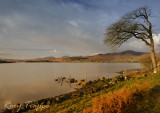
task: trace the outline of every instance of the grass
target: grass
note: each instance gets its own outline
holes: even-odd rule
[[[116,83],[112,86],[106,87],[106,85],[108,85],[111,80],[110,81],[106,80],[102,80],[96,81],[90,84],[89,84],[73,93],[71,93],[66,96],[62,95],[55,98],[59,98],[55,101],[53,101],[54,99],[53,97],[52,102],[48,99],[44,99],[40,101],[39,100],[39,104],[44,104],[44,102],[50,106],[49,108],[36,110],[37,109],[33,109],[29,111],[27,110],[26,109],[26,113],[84,113],[127,113],[125,112],[134,113],[159,113],[160,111],[160,73],[155,74],[149,73],[148,76],[143,76],[143,74],[136,74],[129,77],[132,77],[128,80],[116,81]]]

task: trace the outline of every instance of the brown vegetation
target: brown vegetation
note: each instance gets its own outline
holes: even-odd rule
[[[93,101],[92,106],[92,108],[85,109],[83,112],[86,113],[126,113],[131,112],[133,106],[136,102],[135,103],[134,99],[139,96],[143,96],[149,92],[150,83],[146,82],[144,83],[138,82],[130,86],[131,89],[125,88],[123,88],[118,91],[109,93],[108,95],[104,95],[99,98],[95,98]]]
[[[110,93],[110,94],[106,96],[107,95],[102,96],[99,98],[95,98],[93,101],[92,105],[93,105],[92,109],[86,110],[84,110],[84,113],[121,113],[129,110],[131,106],[132,100],[132,98],[135,92],[135,90],[129,91],[128,89],[124,88],[116,92]]]
[[[137,52],[130,50],[126,50],[128,51],[125,51],[117,53],[112,53],[100,54],[92,56],[80,56],[70,57],[54,58],[44,58],[29,60],[24,61],[27,62],[102,62],[113,63],[111,62],[116,63],[123,63],[138,62],[138,58],[139,59],[141,55],[145,54],[147,53],[141,52]]]

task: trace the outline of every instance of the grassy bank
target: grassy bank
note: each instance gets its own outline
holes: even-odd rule
[[[88,113],[116,113],[114,112],[123,113],[129,112],[134,113],[159,113],[160,111],[160,73],[155,74],[151,73],[136,73],[138,74],[133,74],[127,77],[127,79],[121,76],[118,76],[113,79],[105,79],[99,80],[92,82],[88,82],[85,86],[80,89],[77,89],[77,91],[64,95],[59,96],[51,98],[43,99],[36,102],[30,104],[30,105],[35,106],[36,109],[25,108],[25,105],[22,106],[20,111],[18,112],[35,113],[68,113],[77,112],[77,113],[81,112]],[[47,106],[42,106],[38,107],[35,105],[49,105],[46,107]],[[16,110],[12,110],[12,112],[17,110],[15,109]]]

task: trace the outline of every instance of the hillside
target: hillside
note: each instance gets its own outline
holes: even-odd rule
[[[126,50],[128,51],[125,51],[117,53],[112,53],[100,54],[92,56],[81,56],[67,57],[57,58],[51,57],[47,57],[38,59],[30,60],[25,60],[25,62],[102,62],[113,63],[111,62],[116,63],[121,63],[134,62],[138,62],[138,58],[139,59],[141,55],[148,54],[144,52],[138,52],[130,50]]]
[[[122,63],[125,62],[123,63],[130,62],[138,62],[138,58],[139,59],[141,55],[148,54],[144,52],[138,52],[130,50],[126,50],[128,51],[125,51],[117,53],[112,53],[100,54],[93,56],[88,57],[89,62],[90,61],[91,61],[95,62],[93,61],[101,62],[114,62],[118,63],[118,62]]]
[[[99,54],[92,56],[79,56],[67,57],[67,56],[59,58],[51,57],[53,56],[48,57],[32,59],[25,60],[13,59],[0,59],[0,63],[7,63],[24,62],[92,62],[109,63],[133,63],[138,62],[139,58],[143,55],[148,53],[142,52],[138,52],[130,50],[126,50],[128,51],[125,51],[117,53],[113,53]]]
[[[133,56],[139,56],[147,53],[145,52],[137,52],[132,50],[129,50],[125,51],[117,53],[112,53],[100,54],[97,55],[101,55],[106,56],[110,55],[115,56],[115,55],[122,56],[126,55]]]

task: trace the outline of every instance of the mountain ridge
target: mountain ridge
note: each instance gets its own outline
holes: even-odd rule
[[[98,54],[99,55],[126,55],[126,54],[130,55],[134,55],[139,56],[145,54],[149,54],[146,52],[139,52],[131,50],[128,50],[120,52],[112,53]]]
[[[59,58],[56,58],[52,56],[40,58],[24,60],[7,59],[3,59],[2,61],[2,58],[0,63],[6,63],[23,62],[100,62],[104,63],[102,62],[111,63],[127,63],[138,62],[138,60],[142,55],[147,54],[149,53],[145,52],[139,52],[131,50],[127,50],[125,51],[114,53],[109,53],[99,54],[91,56],[74,56],[70,57],[68,56],[67,58],[67,56]]]
[[[100,62],[113,63],[111,62],[116,63],[121,63],[134,62],[138,62],[138,58],[139,59],[141,55],[147,54],[149,53],[143,52],[138,52],[131,50],[127,50],[125,51],[124,51],[116,53],[111,53],[99,54],[91,56],[77,56],[67,57],[55,58],[50,57],[50,59],[45,59],[48,57],[32,60],[28,60],[25,62]]]

